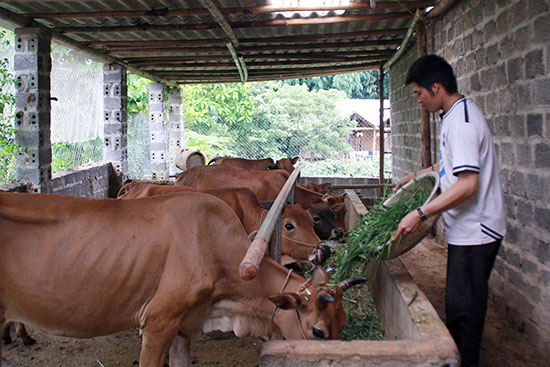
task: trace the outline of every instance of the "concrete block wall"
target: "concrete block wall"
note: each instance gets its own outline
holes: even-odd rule
[[[122,176],[127,175],[128,169],[128,158],[127,135],[128,127],[127,104],[127,71],[125,67],[115,64],[105,64],[103,70],[104,100],[104,159],[112,163],[117,173]]]
[[[306,185],[309,183],[319,184],[329,182],[333,185],[374,185],[379,183],[379,178],[359,177],[336,176],[322,177],[303,177],[301,176],[298,182],[302,185]],[[366,198],[380,198],[380,190],[377,188],[364,188],[354,190],[363,197]],[[331,189],[329,185],[329,193],[332,195],[339,195],[344,193],[344,189]]]
[[[550,339],[550,197],[550,7],[548,0],[489,0],[485,1],[461,0],[440,19],[427,26],[428,52],[444,56],[455,67],[460,91],[475,102],[484,113],[494,138],[501,173],[507,213],[507,233],[491,278],[492,290],[505,296],[510,316],[527,335],[539,351],[546,354]],[[390,70],[390,98],[392,102],[392,133],[394,181],[420,165],[419,109],[412,118],[409,113],[415,109],[412,91],[401,90],[406,71],[417,55],[415,46]],[[418,133],[408,125],[418,123]],[[411,135],[419,135],[417,142]]]
[[[111,163],[103,162],[76,168],[66,171],[54,175],[52,182],[52,193],[62,195],[66,195],[79,197],[98,198],[104,198],[115,197],[118,188],[117,183],[117,175]]]
[[[20,148],[16,155],[16,180],[32,184],[32,192],[47,193],[51,191],[51,152],[50,129],[51,122],[50,113],[51,100],[50,87],[50,75],[51,67],[50,46],[51,34],[42,31],[38,28],[16,28],[15,35],[14,73],[18,81],[16,85],[16,96],[15,139]]]
[[[159,83],[155,83],[151,82],[149,86],[149,117],[150,139],[151,178],[154,180],[168,180],[169,174],[168,125],[168,117],[166,105],[167,91],[166,85]]]

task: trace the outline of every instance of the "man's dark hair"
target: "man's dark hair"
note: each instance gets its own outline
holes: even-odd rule
[[[422,87],[426,88],[431,94],[432,92],[431,88],[435,82],[440,83],[446,90],[450,94],[458,92],[457,82],[452,68],[450,64],[446,62],[443,58],[434,54],[423,56],[416,60],[409,69],[406,81],[407,85],[413,82]]]

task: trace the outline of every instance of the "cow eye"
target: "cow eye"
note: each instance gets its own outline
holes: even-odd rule
[[[285,226],[286,230],[288,230],[289,231],[294,229],[295,228],[292,224],[288,223],[286,223]]]
[[[324,331],[315,327],[313,327],[312,330],[313,336],[320,339],[324,339]]]
[[[319,222],[320,221],[320,217],[316,216],[314,217],[313,218],[314,222]]]

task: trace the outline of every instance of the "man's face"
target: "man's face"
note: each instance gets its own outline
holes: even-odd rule
[[[414,82],[411,83],[413,91],[417,98],[417,102],[431,112],[435,112],[439,111],[442,107],[442,102],[440,94],[436,84],[433,85],[431,91],[425,88],[420,86]]]

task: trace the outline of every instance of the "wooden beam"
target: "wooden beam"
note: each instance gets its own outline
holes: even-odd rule
[[[291,66],[294,65],[307,65],[305,66],[320,64],[330,64],[335,66],[342,65],[352,65],[355,63],[363,63],[367,61],[374,61],[381,62],[388,59],[380,55],[380,57],[369,57],[365,58],[351,59],[348,61],[317,61],[303,60],[291,61],[269,62],[247,62],[247,66],[250,70],[265,67],[275,67],[283,65]],[[167,62],[163,63],[155,62],[140,64],[140,68],[143,70],[159,70],[168,68],[171,70],[177,70],[179,69],[184,70],[198,68],[213,69],[234,66],[232,63],[222,63],[218,62],[214,63],[201,64],[180,62],[174,61],[176,62]]]
[[[142,48],[128,48],[112,50],[109,48],[105,49],[111,53],[123,55],[124,54],[146,54],[157,53],[161,54],[168,53],[198,54],[212,54],[217,53],[228,54],[228,49],[225,47],[203,47],[191,48],[181,47],[151,48],[146,47]]]
[[[401,44],[401,39],[394,39],[390,40],[380,40],[356,42],[336,42],[300,45],[284,45],[262,46],[249,46],[239,47],[236,51],[244,53],[249,53],[265,51],[281,51],[304,50],[319,50],[328,48],[333,49],[343,48],[347,49],[354,48],[363,48],[377,46],[395,46]],[[116,54],[155,53],[170,53],[174,52],[181,53],[202,54],[223,53],[227,52],[227,48],[217,47],[200,47],[170,46],[160,47],[157,45],[141,46],[133,47],[129,46],[115,47],[110,46],[105,48],[106,51]]]
[[[375,68],[381,64],[381,62],[366,62],[368,63],[357,64],[349,67],[339,68],[336,70],[330,67],[300,68],[265,69],[260,71],[250,71],[248,76],[270,76],[270,77],[282,75],[293,76],[300,78],[307,74],[328,75],[332,75],[365,70],[369,70]],[[185,71],[179,72],[158,72],[154,74],[166,76],[175,76],[189,73]],[[274,78],[270,80],[277,79]]]
[[[357,58],[373,56],[390,57],[394,54],[394,51],[388,50],[372,50],[370,51],[360,51],[309,53],[268,54],[250,55],[249,59],[298,60],[335,61],[355,60]],[[201,56],[181,56],[174,55],[170,56],[149,57],[139,56],[128,56],[123,59],[130,64],[134,65],[146,63],[155,63],[161,61],[167,62],[182,61],[217,61],[230,60],[231,58],[223,55]]]
[[[407,33],[407,28],[397,28],[395,29],[382,29],[357,32],[339,33],[325,34],[307,35],[295,37],[290,37],[286,36],[282,37],[256,38],[239,38],[240,44],[271,43],[291,43],[314,42],[346,38],[357,38],[362,37],[366,38],[375,35],[398,35]],[[112,46],[117,47],[140,46],[174,46],[178,45],[187,46],[207,46],[224,45],[228,40],[210,39],[196,39],[190,40],[180,39],[174,40],[159,39],[155,40],[140,40],[92,41],[86,42],[87,45],[96,46]]]
[[[189,40],[182,39],[174,40],[161,39],[153,40],[125,40],[112,41],[93,41],[83,42],[90,46],[120,47],[128,47],[151,46],[183,46],[187,47],[194,46],[222,46],[226,44],[227,40],[221,39],[211,39]]]
[[[246,53],[250,52],[269,51],[301,50],[316,50],[330,48],[330,49],[347,48],[361,48],[377,46],[392,46],[399,45],[402,40],[400,39],[392,39],[390,40],[379,40],[355,42],[330,42],[318,44],[295,45],[280,45],[276,46],[272,45],[266,46],[256,46],[240,47],[239,51]]]
[[[383,20],[391,20],[399,18],[406,19],[412,18],[414,16],[407,12],[362,15],[344,16],[317,18],[274,19],[267,21],[229,23],[232,28],[270,27],[300,25],[341,23],[370,21]],[[144,23],[131,26],[97,27],[56,27],[61,33],[79,33],[132,32],[155,31],[181,31],[204,30],[214,29],[219,28],[217,24],[210,23],[177,25],[154,25]]]

